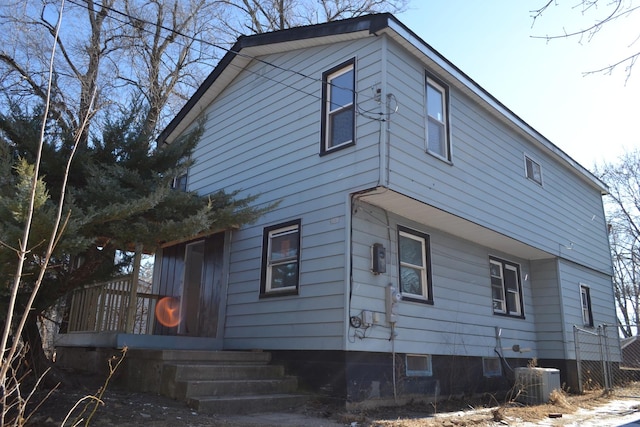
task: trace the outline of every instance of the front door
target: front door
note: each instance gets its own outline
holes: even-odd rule
[[[224,279],[225,233],[217,233],[203,239],[164,247],[162,251],[162,260],[158,292],[162,295],[173,299],[179,307],[180,314],[178,326],[171,326],[156,324],[155,335],[177,335],[215,338],[222,343],[222,328],[225,309],[224,304],[226,291]]]
[[[181,298],[180,317],[181,321],[178,327],[178,333],[182,335],[199,336],[199,323],[201,299],[201,293],[208,284],[204,281],[204,265],[204,254],[205,242],[202,240],[197,242],[186,245],[184,260],[184,275]]]

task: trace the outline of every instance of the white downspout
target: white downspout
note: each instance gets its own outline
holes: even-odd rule
[[[343,342],[342,346],[344,351],[348,351],[349,320],[351,307],[351,289],[352,285],[351,274],[352,264],[351,266],[352,236],[352,202],[353,200],[351,194],[347,193],[345,196],[345,222],[344,226],[345,236],[345,258],[344,281],[345,285],[344,290],[344,298],[343,302],[344,308],[343,331]]]
[[[381,67],[380,102],[380,111],[382,120],[380,120],[379,155],[379,175],[378,186],[388,187],[389,181],[389,129],[388,124],[389,116],[388,105],[389,101],[387,91],[387,75],[388,69],[387,65],[388,57],[387,53],[388,47],[388,37],[385,35],[382,36],[381,56],[380,61]]]

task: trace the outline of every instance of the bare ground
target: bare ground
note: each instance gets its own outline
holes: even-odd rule
[[[286,413],[261,414],[246,416],[224,416],[201,414],[190,409],[182,402],[151,394],[132,392],[110,384],[106,389],[99,403],[89,397],[97,394],[103,384],[99,378],[79,374],[75,379],[76,386],[57,389],[48,397],[29,419],[27,426],[56,426],[89,425],[98,427],[117,426],[135,426],[168,427],[179,426],[202,427],[219,426],[234,427],[297,426],[320,427],[430,427],[434,426],[455,427],[461,426],[538,425],[556,426],[563,425],[597,426],[602,425],[615,425],[615,416],[631,418],[635,413],[640,420],[640,396],[636,388],[632,391],[619,389],[614,393],[605,395],[600,391],[594,391],[580,395],[555,394],[549,405],[525,406],[513,403],[506,404],[504,400],[491,395],[472,398],[453,398],[434,403],[417,403],[396,407],[348,412],[342,406],[326,401],[313,400],[303,407],[295,408]],[[41,402],[45,394],[39,391],[32,399],[33,403]],[[611,417],[611,424],[602,424],[605,417]]]

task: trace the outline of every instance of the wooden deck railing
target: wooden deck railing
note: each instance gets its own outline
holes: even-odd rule
[[[151,285],[143,282],[139,282],[134,306],[130,305],[132,280],[130,276],[88,286],[73,292],[69,319],[68,332],[122,332],[138,334],[152,334],[155,321],[155,305],[160,296],[150,293]],[[132,325],[127,324],[127,318],[134,320]]]

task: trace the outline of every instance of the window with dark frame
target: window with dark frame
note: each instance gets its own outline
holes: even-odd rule
[[[535,161],[528,156],[525,155],[525,167],[526,177],[540,185],[542,185],[542,173],[540,164]]]
[[[492,257],[490,259],[490,272],[492,293],[493,309],[494,314],[499,314],[516,317],[524,317],[521,282],[520,275],[520,269],[518,264]]]
[[[187,191],[188,175],[187,173],[184,173],[180,175],[175,177],[172,182],[172,189],[178,190],[186,192]]]
[[[593,322],[593,318],[591,302],[590,293],[590,288],[584,285],[580,285],[581,302],[583,322],[584,326],[593,327],[594,323]]]
[[[398,255],[399,277],[399,289],[402,295],[403,300],[409,300],[433,304],[430,251],[430,239],[428,235],[402,226],[398,226]]]
[[[355,58],[324,72],[322,78],[323,85],[322,96],[322,116],[321,155],[332,151],[355,144]]]
[[[448,110],[448,87],[427,75],[426,80],[426,127],[427,151],[449,161],[451,160],[451,155],[449,135]]]
[[[298,293],[299,283],[300,241],[300,220],[294,221],[265,228],[263,236],[263,255],[261,281],[261,296],[289,295]]]

